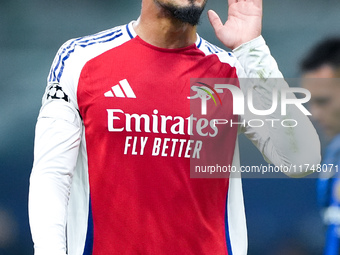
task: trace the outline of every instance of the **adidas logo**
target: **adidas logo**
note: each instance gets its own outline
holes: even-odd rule
[[[136,98],[136,97],[130,85],[126,79],[125,79],[121,81],[116,85],[111,88],[111,90],[105,93],[104,94],[105,97],[109,97],[132,98]]]

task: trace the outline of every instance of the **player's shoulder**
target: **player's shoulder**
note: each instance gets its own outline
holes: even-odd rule
[[[134,37],[132,33],[132,23],[130,22],[129,24],[117,26],[94,34],[76,38],[71,39],[65,42],[59,49],[54,60],[49,74],[48,81],[51,82],[59,82],[64,72],[65,67],[73,69],[78,69],[82,67],[86,62],[95,57],[107,51],[125,43]]]
[[[93,50],[98,49],[109,47],[114,47],[123,43],[133,38],[129,28],[130,24],[121,25],[93,34],[71,39],[67,41],[60,47],[59,52],[66,52],[69,54],[77,51],[78,50],[82,50],[82,53]]]
[[[221,62],[230,64],[231,66],[235,66],[237,62],[237,58],[236,57],[232,52],[221,48],[203,38],[198,35],[198,38],[196,44],[198,49],[199,49],[207,56],[212,55],[216,55]]]

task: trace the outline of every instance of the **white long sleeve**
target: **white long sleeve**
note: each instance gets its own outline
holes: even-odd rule
[[[72,178],[75,167],[78,154],[81,135],[81,121],[77,112],[66,102],[62,100],[55,101],[50,101],[42,107],[36,127],[34,157],[35,155],[34,165],[30,179],[29,202],[29,216],[32,236],[35,246],[35,255],[66,255],[66,228],[67,208]]]
[[[125,42],[130,39],[127,32],[117,40],[113,40],[119,34],[121,27],[116,27],[88,37],[71,39],[61,46],[54,59],[47,80],[47,85],[38,119],[36,126],[34,156],[34,163],[30,179],[29,202],[29,216],[31,232],[34,244],[35,255],[51,255],[82,254],[86,238],[89,204],[89,184],[86,145],[84,126],[78,110],[77,95],[78,80],[82,69],[86,62],[96,56]],[[113,39],[108,41],[106,36]]]
[[[261,152],[266,160],[274,165],[292,167],[290,172],[285,173],[292,177],[300,177],[313,172],[303,170],[301,173],[298,168],[293,172],[295,166],[307,164],[312,165],[319,164],[321,159],[319,138],[309,118],[299,109],[294,105],[289,104],[287,107],[287,115],[281,115],[280,107],[273,113],[267,116],[261,116],[255,115],[246,110],[240,121],[248,121],[252,119],[266,119],[264,127],[252,127],[248,125],[241,130],[256,146]],[[284,80],[275,60],[271,55],[269,49],[261,36],[233,50],[236,56],[244,70],[244,74],[245,79],[241,79],[241,85],[244,84],[243,90],[246,95],[247,87],[252,86],[254,105],[259,110],[266,110],[271,108],[273,90],[275,89],[280,93],[283,89],[288,88],[288,84]],[[296,127],[285,127],[281,124],[283,120],[288,120],[293,119],[298,123]],[[278,106],[281,106],[281,97],[278,95]],[[288,98],[296,98],[292,93]]]

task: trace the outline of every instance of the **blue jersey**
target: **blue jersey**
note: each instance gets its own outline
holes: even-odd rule
[[[340,135],[337,135],[331,142],[327,148],[322,162],[324,164],[330,165],[333,164],[334,175],[332,175],[333,179],[328,176],[321,175],[317,182],[318,202],[320,206],[324,209],[324,213],[323,218],[324,222],[328,227],[327,229],[326,242],[324,254],[327,255],[332,255],[339,254],[340,225],[340,175],[336,166],[340,166]]]

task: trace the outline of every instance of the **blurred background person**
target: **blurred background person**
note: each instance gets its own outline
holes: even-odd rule
[[[313,47],[301,63],[301,68],[303,75],[303,87],[310,91],[312,97],[309,103],[312,117],[320,127],[322,132],[326,135],[329,144],[323,154],[322,167],[327,168],[326,172],[321,173],[317,182],[317,197],[318,203],[321,208],[323,222],[327,227],[326,240],[324,252],[325,255],[331,255],[340,254],[339,244],[340,236],[340,174],[338,168],[340,164],[340,78],[340,37],[326,38]]]

